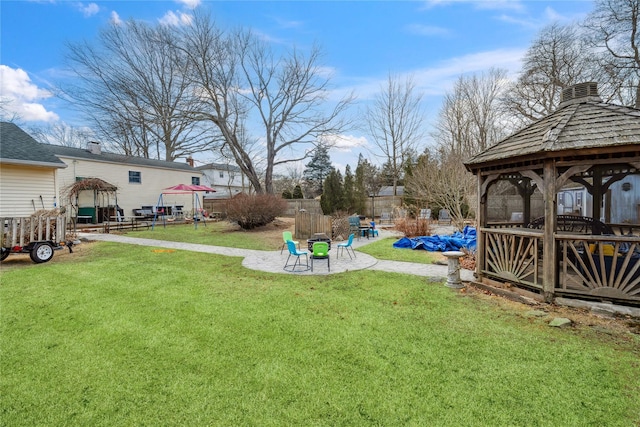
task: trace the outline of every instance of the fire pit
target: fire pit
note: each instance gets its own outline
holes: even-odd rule
[[[313,243],[318,242],[327,242],[328,244],[328,248],[330,251],[331,247],[331,239],[327,236],[324,234],[317,234],[312,238],[307,240],[308,248],[309,252],[313,252]]]

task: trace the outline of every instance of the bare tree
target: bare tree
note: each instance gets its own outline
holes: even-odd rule
[[[445,94],[442,107],[432,135],[439,146],[445,147],[445,152],[452,152],[460,155],[463,159],[489,147],[506,135],[509,128],[500,108],[500,99],[504,93],[506,82],[506,71],[492,68],[488,73],[479,76],[461,76],[454,86],[453,91]]]
[[[426,151],[412,170],[411,178],[407,180],[405,190],[411,194],[412,198],[426,203],[430,206],[435,206],[449,210],[452,221],[457,228],[462,229],[465,219],[471,215],[476,204],[476,178],[464,168],[462,155],[442,147],[436,151]]]
[[[275,166],[307,158],[322,136],[342,132],[348,124],[340,118],[353,99],[349,96],[339,101],[331,108],[326,108],[330,80],[324,76],[319,64],[320,50],[314,46],[306,57],[295,49],[277,58],[271,48],[249,31],[239,31],[234,34],[226,35],[212,23],[208,16],[199,15],[185,32],[186,40],[184,51],[189,60],[194,82],[198,87],[199,103],[193,105],[191,116],[210,123],[216,127],[224,145],[251,183],[257,193],[273,193],[273,172]],[[255,116],[261,129],[262,155],[265,160],[264,172],[261,176],[247,148],[247,140],[239,139],[239,132],[249,128],[248,124]]]
[[[43,127],[30,127],[30,134],[38,141],[42,143],[78,148],[84,148],[91,138],[92,136],[91,129],[74,127],[61,122],[57,122]]]
[[[625,105],[632,105],[640,109],[640,29],[638,20],[640,15],[640,0],[596,0],[594,10],[586,21],[585,26],[589,32],[589,40],[602,71],[600,75],[605,91],[609,91],[613,97]]]
[[[385,159],[386,169],[390,174],[393,187],[393,195],[397,194],[398,182],[402,177],[408,154],[414,152],[417,144],[423,137],[422,123],[423,119],[423,112],[421,106],[422,95],[415,93],[415,85],[411,78],[407,78],[403,81],[399,81],[399,77],[388,75],[387,84],[375,98],[372,106],[367,109],[366,120],[371,134],[375,143],[382,153]]]
[[[71,70],[75,75],[74,83],[62,88],[62,95],[70,100],[86,114],[101,137],[112,141],[125,154],[146,157],[164,158],[169,161],[201,151],[212,143],[212,137],[183,113],[192,98],[193,88],[188,77],[188,63],[182,56],[182,51],[177,49],[176,32],[170,28],[162,26],[152,27],[146,24],[131,20],[122,25],[111,25],[102,31],[95,46],[86,42],[68,45],[67,61]]]
[[[580,82],[589,80],[594,74],[591,55],[585,45],[578,27],[574,25],[563,26],[555,23],[544,28],[529,48],[525,57],[522,71],[518,79],[507,91],[504,98],[506,108],[515,113],[520,118],[523,125],[539,119],[555,111],[559,105],[561,92],[564,88]]]

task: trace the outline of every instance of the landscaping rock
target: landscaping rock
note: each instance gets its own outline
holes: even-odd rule
[[[549,326],[556,327],[564,327],[571,326],[572,322],[570,319],[566,318],[554,318],[549,324]]]
[[[545,311],[539,310],[530,310],[525,313],[525,317],[545,317],[548,315]]]

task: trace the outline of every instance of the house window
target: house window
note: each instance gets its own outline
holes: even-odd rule
[[[200,185],[200,177],[192,177],[191,180],[192,185]]]
[[[129,171],[129,183],[132,183],[141,184],[141,172],[137,171]]]
[[[222,178],[224,178],[224,172],[222,171],[219,172],[219,177]]]

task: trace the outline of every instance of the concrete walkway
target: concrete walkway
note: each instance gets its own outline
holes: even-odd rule
[[[327,262],[323,260],[314,260],[314,271],[308,270],[291,272],[283,269],[289,255],[288,251],[264,251],[168,241],[132,237],[113,234],[89,233],[78,233],[78,238],[89,241],[104,241],[180,250],[184,250],[228,256],[243,257],[242,265],[249,269],[274,273],[298,275],[320,275],[333,274],[366,269],[402,273],[446,280],[448,267],[444,265],[414,263],[380,260],[356,250],[360,247],[381,238],[397,235],[381,228],[379,237],[370,239],[365,238],[354,239],[353,246],[357,257],[351,259],[344,250],[337,257],[337,242],[332,244],[332,249],[330,253],[330,273],[327,268]],[[461,279],[468,282],[474,280],[473,271],[461,269]],[[292,256],[288,263],[292,266],[295,260]],[[301,256],[304,264],[305,257]]]

